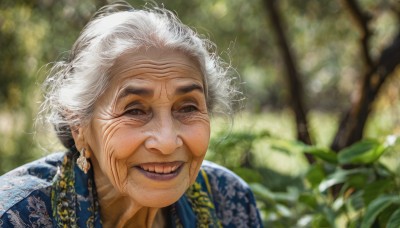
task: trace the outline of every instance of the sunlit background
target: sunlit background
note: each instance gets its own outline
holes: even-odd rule
[[[251,158],[227,153],[220,157],[213,148],[207,158],[223,164],[234,164],[252,167],[259,167],[269,171],[252,181],[265,183],[271,189],[284,190],[282,186],[292,183],[301,185],[301,177],[308,167],[307,161],[301,152],[276,150],[267,139],[296,140],[296,121],[288,100],[290,92],[286,80],[285,64],[265,5],[263,0],[156,0],[157,5],[174,11],[183,22],[215,42],[217,51],[233,69],[233,75],[239,79],[239,83],[245,96],[245,100],[240,107],[241,111],[235,117],[233,122],[216,116],[213,121],[213,146],[217,146],[230,134],[243,133],[240,151],[251,151]],[[65,57],[79,33],[96,9],[111,1],[101,0],[0,0],[0,174],[56,150],[63,150],[52,133],[52,126],[36,126],[35,120],[42,98],[40,86],[46,75],[49,63]],[[340,119],[357,98],[363,75],[368,69],[364,61],[360,42],[363,35],[343,3],[352,1],[315,0],[280,0],[276,2],[284,32],[303,85],[303,96],[312,141],[315,145],[329,147],[338,130]],[[400,75],[398,66],[386,80],[373,105],[364,130],[364,138],[382,138],[400,133],[400,110],[399,101]],[[377,59],[385,48],[389,46],[399,32],[400,4],[398,0],[360,0],[358,5],[369,15],[368,28],[371,32],[368,49],[372,59]],[[399,171],[399,158],[390,153],[387,158],[389,166]],[[127,1],[139,9],[144,5],[145,1]]]

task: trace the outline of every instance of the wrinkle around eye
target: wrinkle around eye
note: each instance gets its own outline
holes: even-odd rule
[[[199,111],[199,108],[195,105],[186,105],[182,107],[178,110],[176,111],[183,114],[186,113],[190,113]]]
[[[209,122],[209,119],[208,112],[200,111],[202,110],[197,109],[196,111],[190,112],[180,112],[178,111],[174,113],[175,118],[177,118],[177,119],[185,124],[188,124],[197,121],[205,121]]]
[[[143,114],[134,114],[130,113],[131,111],[132,110],[127,110],[119,117],[122,119],[123,119],[128,122],[129,120],[129,124],[143,124],[149,121],[152,117],[152,113],[147,113],[143,111],[142,110]]]
[[[107,121],[113,121],[110,123],[104,123],[104,134],[103,134],[105,137],[103,139],[105,143],[105,147],[107,150],[108,152],[109,144],[111,139],[119,128],[119,127],[122,123],[123,125],[125,121],[120,119],[117,119],[113,120],[104,120]]]
[[[129,109],[124,112],[125,115],[138,116],[147,115],[146,111],[136,108],[131,108],[133,109]]]
[[[102,139],[104,142],[104,149],[106,149],[106,151],[112,151],[112,148],[110,147],[111,143],[110,145],[111,140],[118,130],[120,129],[121,125],[132,125],[132,121],[125,119],[119,118],[115,118],[111,120],[109,119],[96,119],[98,120],[100,125],[103,130],[102,129],[103,133],[104,131]]]

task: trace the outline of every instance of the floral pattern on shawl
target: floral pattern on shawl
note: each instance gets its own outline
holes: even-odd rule
[[[56,168],[63,153],[57,153],[33,162],[29,163],[7,173],[0,177],[0,227],[52,227],[51,208],[49,194],[50,196],[51,180],[56,172]]]
[[[28,206],[27,206],[30,213],[29,216],[29,220],[31,224],[35,224],[38,226],[36,227],[51,226],[52,222],[48,214],[45,203],[41,198],[32,196],[34,197],[32,197],[28,198]]]
[[[211,189],[218,218],[221,220],[223,227],[262,227],[262,225],[259,213],[255,203],[255,199],[248,185],[244,181],[231,171],[223,167],[207,161],[203,163],[202,169],[207,173],[212,190]]]
[[[0,177],[0,228],[17,227],[57,227],[61,226],[74,227],[102,227],[100,219],[100,211],[92,172],[85,174],[75,165],[76,153],[70,152],[53,154],[42,159],[23,166]],[[229,170],[210,162],[205,161],[194,185],[175,203],[169,207],[169,227],[207,227],[211,224],[216,227],[262,227],[261,221],[253,195],[247,184]],[[75,215],[74,223],[59,223],[61,214],[66,218],[63,211],[51,206],[52,200],[54,205],[64,204],[69,206],[73,205],[74,211],[67,215]],[[66,191],[54,191],[58,188]],[[205,225],[202,221],[207,221]]]

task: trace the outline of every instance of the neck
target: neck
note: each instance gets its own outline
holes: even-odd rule
[[[108,179],[102,172],[96,164],[93,164],[94,172],[94,177],[100,204],[101,212],[101,219],[104,227],[144,227],[149,228],[154,227],[154,224],[159,224],[163,218],[161,215],[161,210],[158,208],[151,208],[142,206],[134,200],[128,197],[123,195],[117,191],[115,189]]]

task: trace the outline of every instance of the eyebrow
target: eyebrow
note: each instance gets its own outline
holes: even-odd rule
[[[196,90],[200,91],[200,92],[204,93],[204,90],[202,86],[197,84],[190,84],[192,85],[187,85],[179,87],[176,89],[175,94],[181,95],[184,94],[189,93]]]
[[[138,88],[131,86],[130,87],[124,88],[120,94],[119,93],[118,99],[124,98],[125,97],[129,95],[135,95],[149,97],[153,96],[153,91],[148,89],[140,88]]]
[[[118,99],[124,98],[125,97],[129,95],[135,95],[149,97],[153,96],[153,91],[149,89],[140,88],[132,87],[134,86],[131,86],[124,88],[120,94],[119,93]],[[204,93],[204,90],[202,86],[197,84],[190,84],[192,85],[187,85],[179,87],[175,90],[175,94],[180,95],[189,93],[196,90],[202,92],[200,93]]]

